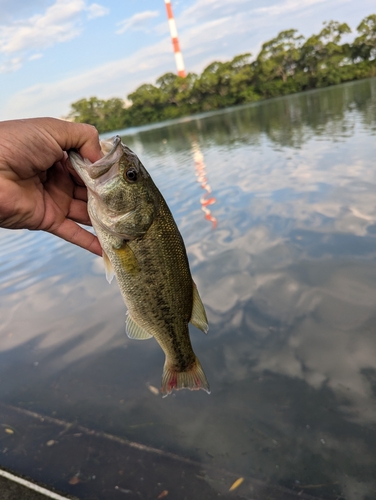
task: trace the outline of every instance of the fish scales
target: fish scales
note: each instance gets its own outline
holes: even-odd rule
[[[122,242],[122,249],[114,250],[114,237],[108,238],[102,234],[103,248],[114,266],[115,274],[120,278],[118,282],[130,315],[136,322],[155,337],[163,349],[170,357],[177,369],[185,369],[193,364],[195,359],[187,332],[192,310],[192,281],[185,249],[169,210],[163,201],[161,201],[160,212],[154,220],[148,232],[143,238],[132,240],[126,243]],[[129,247],[134,256],[139,268],[137,272],[129,272],[123,261],[123,255],[128,252],[124,245]],[[96,233],[101,234],[101,227],[96,227]],[[176,273],[181,278],[176,280]]]
[[[132,338],[145,339],[153,336],[165,352],[166,358],[162,380],[162,392],[168,394],[174,389],[203,389],[209,392],[209,386],[201,366],[193,351],[189,335],[188,323],[191,322],[206,333],[208,329],[205,311],[192,278],[184,243],[171,213],[163,197],[147,172],[134,153],[121,143],[120,138],[114,138],[111,146],[106,142],[107,156],[93,164],[82,160],[76,152],[70,154],[72,164],[88,188],[88,210],[94,228],[102,245],[107,271],[112,267],[128,310],[126,333]],[[130,182],[127,178],[131,169],[135,178]]]

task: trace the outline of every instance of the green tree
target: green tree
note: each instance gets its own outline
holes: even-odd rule
[[[205,111],[213,109],[217,109],[227,105],[227,106],[233,104],[226,98],[228,95],[228,75],[226,71],[226,64],[219,61],[215,61],[206,67],[197,81],[195,86],[195,90],[198,94],[203,105],[201,109]]]
[[[258,75],[261,80],[265,81],[277,78],[281,78],[284,83],[286,82],[288,77],[294,75],[300,55],[300,47],[303,36],[297,34],[297,30],[291,29],[279,33],[277,37],[263,44],[256,61],[256,66]]]
[[[334,21],[327,22],[329,23],[324,23],[324,27],[318,35],[313,35],[305,41],[301,49],[301,55],[300,64],[302,69],[307,72],[311,80],[310,85],[312,87],[340,83],[341,79],[341,67],[347,62],[346,60],[349,55],[348,45],[340,45],[341,38],[344,34],[351,33],[351,30],[347,24]]]
[[[189,109],[192,104],[194,104],[194,100],[192,100],[192,90],[197,77],[196,73],[188,73],[185,78],[178,76],[173,73],[166,73],[159,78],[156,82],[160,90],[164,93],[167,104],[164,109],[164,114],[166,118],[171,118],[177,116],[182,116],[187,113],[196,111]]]
[[[72,104],[69,118],[81,123],[88,123],[95,126],[99,132],[111,131],[112,130],[124,128],[129,125],[129,119],[128,112],[125,108],[124,103],[120,98],[112,98],[108,100],[101,100],[96,97],[92,97],[88,99],[82,99]]]
[[[366,61],[372,61],[376,59],[376,14],[372,14],[361,21],[361,22],[357,28],[359,35],[354,41],[353,46],[353,60],[355,61],[359,59]]]
[[[96,97],[91,97],[88,99],[84,98],[71,104],[71,110],[68,117],[77,122],[82,123],[88,123],[98,128],[98,125],[100,120],[99,113],[99,109],[102,105],[103,101],[100,100]]]
[[[91,123],[101,132],[154,122],[187,115],[202,111],[221,108],[269,97],[277,96],[308,89],[376,75],[376,14],[372,14],[361,21],[357,29],[359,35],[352,44],[341,43],[343,36],[351,32],[348,24],[335,21],[326,22],[319,34],[313,35],[303,42],[303,37],[294,29],[282,31],[274,38],[264,43],[260,52],[255,61],[250,62],[251,53],[241,54],[226,62],[215,61],[206,67],[200,75],[189,73],[184,79],[171,72],[166,73],[157,79],[156,84],[144,84],[127,96],[131,103],[127,108],[120,98],[102,100],[95,97],[80,100],[72,104],[69,117],[75,121]]]
[[[130,118],[128,109],[126,108],[123,100],[119,98],[113,98],[105,100],[101,110],[101,132],[104,131],[119,130],[130,126]]]
[[[166,95],[156,86],[149,84],[143,84],[132,93],[127,96],[132,104],[129,110],[132,125],[138,125],[146,123],[151,123],[163,119],[163,115],[162,111],[166,104]]]
[[[193,90],[196,96],[202,103],[202,110],[218,109],[236,104],[257,100],[258,96],[256,95],[252,84],[253,76],[253,70],[249,60],[252,54],[246,53],[234,57],[231,61],[225,62],[215,61],[205,68],[202,74],[196,81]]]
[[[260,97],[255,90],[254,83],[254,70],[250,60],[252,53],[245,53],[234,57],[229,64],[231,69],[230,82],[230,92],[236,99],[236,104],[250,102],[258,100]]]

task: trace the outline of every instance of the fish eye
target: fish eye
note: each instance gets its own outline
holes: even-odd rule
[[[135,168],[129,168],[126,172],[126,177],[128,181],[132,182],[136,182],[137,180],[137,172]]]

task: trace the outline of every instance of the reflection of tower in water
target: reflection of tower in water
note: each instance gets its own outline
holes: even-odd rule
[[[206,167],[204,162],[204,158],[202,154],[198,144],[196,141],[192,141],[193,158],[195,165],[195,169],[197,180],[201,186],[206,192],[200,199],[201,207],[205,214],[205,218],[212,222],[212,228],[215,229],[217,225],[217,219],[212,215],[210,210],[208,207],[216,202],[216,198],[211,195],[212,191],[207,179],[206,174]]]

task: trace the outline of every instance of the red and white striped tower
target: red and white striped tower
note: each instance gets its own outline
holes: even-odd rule
[[[172,8],[170,0],[165,0],[166,7],[167,11],[169,26],[175,57],[176,64],[179,76],[184,78],[186,76],[184,63],[182,55],[180,49],[177,30],[175,20],[173,16]]]

